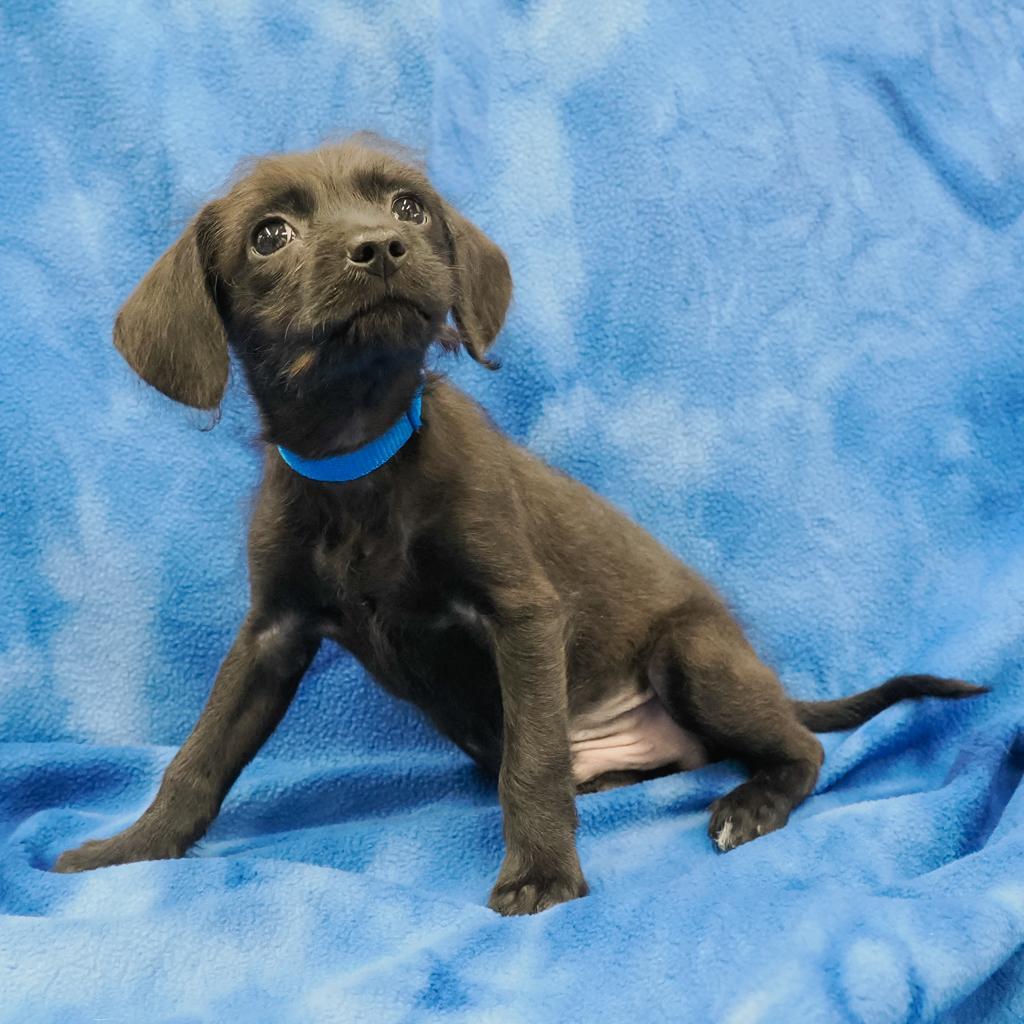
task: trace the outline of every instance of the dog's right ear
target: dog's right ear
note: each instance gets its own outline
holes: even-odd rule
[[[170,398],[198,409],[213,409],[221,402],[228,375],[228,350],[225,330],[214,301],[211,265],[214,212],[210,204],[194,219],[178,241],[158,260],[122,306],[114,325],[114,344],[129,364],[144,380]]]

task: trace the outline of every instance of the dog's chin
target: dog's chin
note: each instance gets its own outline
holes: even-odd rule
[[[429,342],[439,326],[439,316],[407,299],[389,298],[355,314],[342,323],[335,335],[338,341],[354,344],[384,344],[391,348],[401,349],[414,347],[418,348]]]

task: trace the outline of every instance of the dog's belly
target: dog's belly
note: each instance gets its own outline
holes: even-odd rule
[[[709,761],[707,750],[697,735],[680,727],[669,715],[654,690],[646,688],[637,692],[619,695],[571,719],[569,735],[574,780],[578,786],[608,772],[627,770],[651,770],[670,766],[678,770],[687,770],[702,766]]]
[[[497,772],[501,761],[502,732],[500,688],[486,621],[461,602],[453,601],[443,615],[429,617],[418,629],[410,628],[408,615],[400,632],[376,631],[378,645],[388,637],[390,672],[376,662],[376,651],[364,644],[360,659],[390,693],[420,706],[438,730],[455,742],[485,769]],[[675,772],[703,766],[711,759],[699,736],[679,726],[669,715],[654,689],[635,679],[616,687],[616,693],[570,713],[568,732],[573,780],[579,787],[609,772],[643,772],[666,768]],[[355,651],[354,638],[331,621],[324,622],[325,634]],[[375,632],[357,624],[355,634]]]

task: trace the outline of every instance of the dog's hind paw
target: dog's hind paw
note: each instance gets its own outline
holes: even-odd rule
[[[768,833],[782,828],[787,823],[791,808],[791,801],[754,782],[748,782],[711,804],[711,819],[708,832],[720,852],[726,852]]]

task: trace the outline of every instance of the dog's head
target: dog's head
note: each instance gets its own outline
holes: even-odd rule
[[[259,405],[272,422],[286,420],[289,407],[312,406],[343,384],[360,380],[364,398],[398,379],[413,387],[430,343],[462,344],[476,360],[489,364],[487,353],[503,323],[511,293],[510,270],[499,248],[439,196],[421,171],[383,142],[358,137],[310,152],[262,158],[224,196],[205,205],[180,238],[152,268],[121,309],[113,332],[117,348],[141,377],[173,399],[198,408],[214,408],[221,400],[228,373],[228,344],[237,352]],[[445,325],[451,313],[458,330]]]

